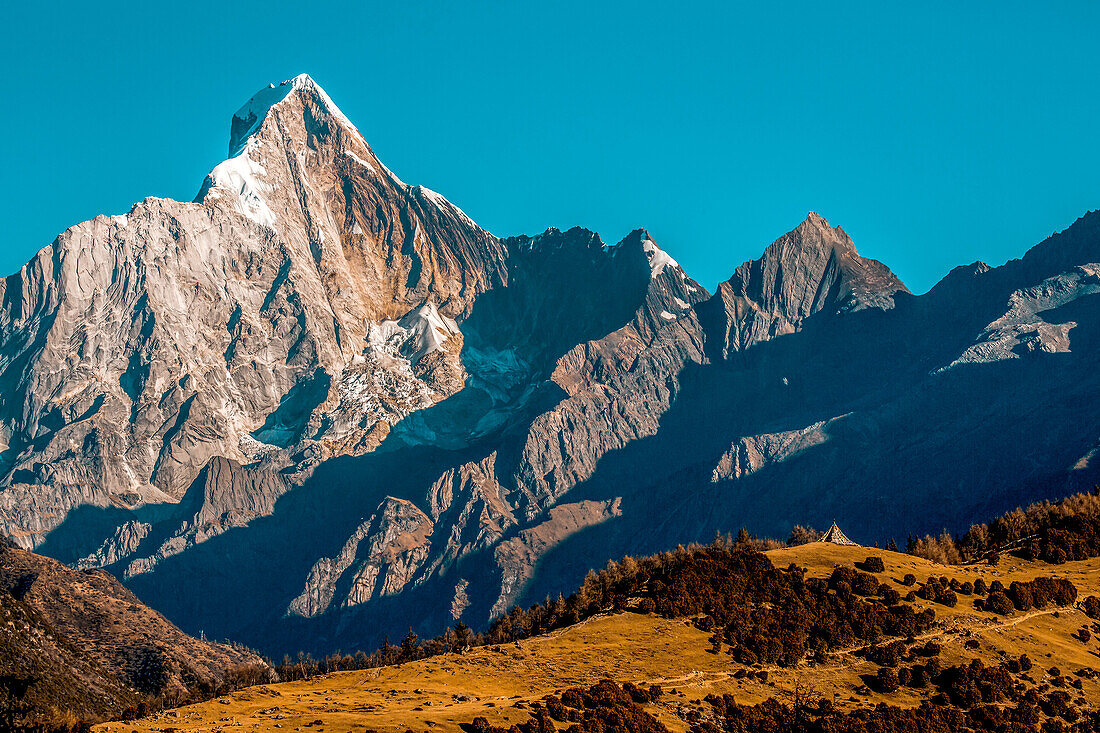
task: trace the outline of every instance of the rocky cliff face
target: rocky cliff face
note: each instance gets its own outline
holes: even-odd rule
[[[901,281],[882,263],[859,256],[850,237],[839,227],[833,227],[816,213],[810,212],[807,218],[795,229],[768,246],[760,259],[744,263],[736,269],[731,279],[719,286],[714,302],[706,309],[714,315],[714,322],[709,334],[718,358],[728,358],[730,354],[779,336],[797,331],[808,317],[822,311],[833,314],[865,308],[891,309],[896,293],[909,293]]]
[[[368,452],[384,439],[392,423],[461,389],[465,376],[457,356],[463,343],[451,317],[466,314],[477,294],[504,283],[504,246],[442,197],[422,187],[407,187],[380,163],[349,121],[309,77],[303,76],[260,92],[234,116],[229,159],[214,168],[193,204],[148,198],[123,216],[100,217],[67,230],[18,273],[0,282],[0,381],[6,398],[0,406],[0,470],[5,491],[0,506],[2,521],[24,546],[34,546],[75,507],[83,505],[134,507],[181,498],[210,459],[221,456],[243,463],[295,464],[300,471],[334,455]]]
[[[273,651],[367,647],[412,625],[427,634],[459,618],[478,626],[518,602],[574,587],[587,569],[623,553],[647,552],[741,527],[775,534],[837,516],[857,539],[886,539],[899,528],[934,531],[1093,479],[1100,436],[1093,344],[1100,265],[1100,215],[1091,214],[1012,264],[958,268],[927,295],[916,297],[881,263],[860,257],[847,233],[814,214],[741,267],[711,296],[641,229],[610,245],[584,228],[500,240],[433,191],[405,184],[386,168],[321,88],[305,76],[261,91],[233,117],[229,158],[213,169],[193,203],[148,199],[121,217],[102,217],[71,228],[0,287],[0,531],[80,568],[106,567],[185,628],[237,638]]]

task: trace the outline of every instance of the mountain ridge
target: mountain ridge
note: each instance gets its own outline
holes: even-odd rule
[[[889,531],[917,511],[930,523],[977,516],[1090,480],[1100,426],[1083,419],[1075,436],[1061,419],[1064,404],[1092,405],[1090,350],[1100,233],[1091,215],[1011,264],[952,272],[926,295],[914,296],[884,264],[860,256],[848,235],[813,212],[709,294],[640,228],[612,246],[582,227],[501,239],[483,230],[441,195],[393,176],[316,82],[301,76],[256,94],[232,119],[230,158],[212,169],[194,203],[146,198],[123,217],[100,217],[70,228],[15,275],[0,281],[0,386],[14,398],[0,403],[0,531],[80,568],[105,566],[177,623],[281,650],[277,645],[370,646],[399,619],[435,628],[459,618],[478,624],[534,593],[555,593],[605,558],[704,537],[739,521],[770,532],[778,521],[812,523],[811,512],[841,513],[857,531]],[[990,459],[989,474],[968,491],[957,460],[976,451]],[[1025,414],[1045,431],[1039,442],[1012,422]],[[775,518],[776,501],[800,516]],[[940,409],[943,427],[926,420]]]

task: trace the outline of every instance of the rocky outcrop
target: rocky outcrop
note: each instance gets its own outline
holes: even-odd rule
[[[825,421],[816,422],[804,428],[793,430],[742,437],[722,454],[712,472],[712,482],[740,479],[760,470],[773,463],[784,461],[797,455],[802,451],[825,443],[829,438],[829,428],[843,416]]]
[[[160,562],[235,527],[243,527],[256,518],[272,514],[277,498],[285,492],[287,487],[282,477],[270,469],[243,466],[229,459],[218,457],[209,462],[180,506],[180,512],[160,526],[175,526],[170,535],[148,555],[140,556],[130,561],[123,572],[125,578],[149,572]],[[144,533],[132,532],[127,535],[130,548],[128,555],[139,554],[140,541],[152,528],[145,524]],[[113,564],[127,556],[115,551],[121,548],[121,543],[112,538],[110,548],[106,554],[114,559],[103,564]],[[86,558],[79,564],[88,565],[90,558]]]
[[[76,562],[74,566],[81,570],[107,567],[128,558],[135,553],[152,529],[152,524],[135,520],[131,520],[123,523],[116,529],[112,536],[105,540],[102,545],[93,552]]]
[[[506,489],[496,480],[496,452],[479,461],[467,463],[446,472],[429,487],[427,497],[429,512],[433,519],[447,534],[440,538],[443,547],[433,558],[431,570],[444,572],[457,560],[474,551],[490,547],[502,537],[505,531],[518,524],[514,508],[508,501]]]
[[[897,293],[909,293],[901,282],[883,263],[859,256],[849,236],[839,227],[833,227],[816,213],[811,212],[799,226],[770,245],[759,259],[741,264],[729,281],[719,285],[715,300],[706,310],[714,319],[709,333],[716,353],[721,359],[761,342],[798,330],[807,318],[821,311],[833,313],[866,308],[891,308]]]
[[[370,519],[361,523],[337,556],[318,560],[311,570],[304,589],[289,605],[286,613],[301,616],[315,616],[328,610],[332,606],[337,587],[346,576],[345,588],[339,606],[348,607],[365,603],[375,597],[391,595],[400,591],[413,579],[417,571],[427,558],[432,527],[432,521],[410,502],[388,497]]]
[[[515,537],[499,544],[494,551],[494,558],[501,573],[500,592],[490,611],[493,616],[502,614],[515,603],[534,573],[539,559],[562,542],[583,529],[597,525],[621,514],[620,500],[611,500],[602,502],[589,501],[559,504],[549,510],[545,519],[522,531]]]

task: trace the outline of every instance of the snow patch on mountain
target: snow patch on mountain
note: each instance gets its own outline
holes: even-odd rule
[[[651,277],[656,277],[663,272],[668,267],[679,268],[679,264],[670,256],[658,247],[652,238],[646,235],[642,243],[643,250],[646,254],[651,270]]]
[[[273,227],[276,220],[273,213],[261,194],[267,187],[258,179],[266,174],[264,167],[248,157],[249,147],[247,143],[238,156],[227,159],[215,167],[208,176],[207,183],[204,187],[213,195],[228,198],[236,210],[260,224]]]
[[[357,416],[359,427],[367,427],[382,422],[394,424],[410,412],[430,406],[433,402],[429,389],[414,376],[407,362],[401,363],[368,361],[365,367],[348,369],[341,373],[336,382],[336,393],[338,400],[330,420],[335,424],[338,412]]]
[[[261,90],[233,114],[235,118],[240,120],[249,126],[231,140],[230,157],[235,157],[241,153],[248,140],[260,127],[266,118],[270,109],[287,97],[294,88],[294,80],[282,81],[279,85],[271,84],[266,88]]]
[[[371,329],[369,337],[371,346],[376,349],[384,349],[386,345],[396,346],[397,352],[406,357],[413,364],[429,354],[442,350],[445,342],[460,333],[457,323],[451,318],[441,315],[433,301],[427,301],[396,320],[384,321]]]
[[[291,79],[283,81],[277,85],[273,83],[256,94],[235,113],[234,117],[247,125],[231,139],[230,157],[234,157],[242,151],[249,138],[259,130],[272,109],[284,100],[294,91],[304,91],[313,93],[327,112],[340,121],[365,145],[365,141],[350,120],[338,107],[320,85],[315,82],[308,74],[301,74]]]
[[[343,154],[371,172],[376,172],[374,166],[370,163],[349,150],[344,149]]]

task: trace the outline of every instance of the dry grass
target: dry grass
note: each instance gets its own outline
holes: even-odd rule
[[[253,687],[221,699],[164,713],[137,722],[104,724],[96,730],[117,733],[156,731],[272,730],[338,733],[368,728],[384,732],[458,731],[458,725],[482,714],[496,725],[527,720],[526,705],[546,694],[612,677],[620,681],[662,684],[669,693],[653,711],[673,731],[687,730],[682,715],[708,693],[733,693],[744,703],[787,694],[797,681],[811,684],[819,694],[833,698],[840,707],[856,707],[887,700],[895,704],[917,704],[922,697],[914,690],[883,697],[866,689],[860,675],[874,673],[876,666],[848,652],[835,655],[824,664],[787,670],[769,667],[769,682],[734,680],[731,675],[739,667],[726,656],[708,653],[708,635],[686,622],[628,613],[598,617],[543,637],[494,648],[480,648],[463,655],[449,655],[376,670],[332,674],[309,681]],[[989,663],[1026,653],[1037,663],[1031,675],[1041,682],[1046,668],[1057,665],[1066,673],[1088,666],[1100,668],[1100,642],[1095,638],[1086,645],[1070,635],[1088,619],[1077,609],[1048,610],[1005,617],[973,610],[972,597],[962,596],[954,609],[918,600],[916,606],[933,606],[940,622],[929,636],[943,643],[942,661],[948,665],[979,656]],[[827,576],[836,565],[857,563],[871,553],[883,558],[887,570],[877,576],[905,592],[899,580],[910,571],[921,581],[933,574],[968,580],[1027,580],[1043,574],[1069,578],[1083,595],[1100,595],[1100,559],[1054,566],[1005,558],[1000,567],[947,567],[907,555],[865,548],[813,544],[767,553],[778,567],[794,562],[809,568],[810,575]],[[1100,701],[1100,683],[1085,680],[1084,697]],[[972,651],[963,645],[975,638],[981,647]]]

